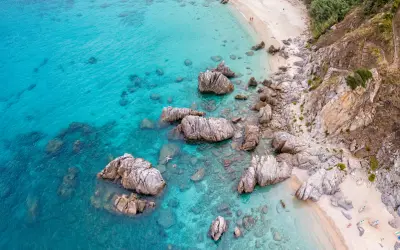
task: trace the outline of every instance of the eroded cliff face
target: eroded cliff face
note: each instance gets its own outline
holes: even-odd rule
[[[364,160],[366,168],[370,176],[375,174],[377,185],[383,193],[382,199],[384,203],[395,210],[399,210],[400,198],[391,195],[395,190],[400,191],[400,59],[400,9],[393,15],[384,7],[381,12],[371,17],[363,16],[361,9],[355,9],[340,23],[336,24],[333,28],[311,45],[312,52],[304,69],[310,78],[308,82],[309,88],[301,103],[301,110],[308,130],[313,137],[338,144],[343,142],[357,158]],[[353,89],[348,86],[346,78],[359,68],[367,68],[372,74],[372,79],[368,80],[365,87],[359,86]],[[378,165],[373,166],[377,161]]]

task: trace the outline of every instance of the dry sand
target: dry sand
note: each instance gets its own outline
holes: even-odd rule
[[[267,49],[271,44],[276,47],[280,47],[283,45],[282,40],[297,37],[305,33],[308,27],[308,22],[307,11],[304,5],[298,0],[231,0],[231,3],[256,32],[262,41],[266,43]],[[276,72],[280,66],[286,65],[286,60],[278,55],[269,57],[269,68],[270,72]],[[254,17],[254,21],[250,21],[250,17]]]
[[[323,224],[323,234],[329,234],[329,244],[335,246],[335,249],[360,249],[365,250],[369,249],[373,250],[378,249],[392,249],[396,241],[394,234],[395,230],[388,225],[388,222],[392,217],[380,200],[381,194],[373,185],[367,185],[368,181],[366,177],[365,173],[358,172],[355,176],[348,175],[346,179],[340,186],[345,196],[353,202],[354,208],[349,213],[353,216],[351,220],[346,219],[343,215],[340,208],[331,205],[329,196],[323,196],[319,202],[306,201],[306,202],[313,210],[315,215],[318,219],[318,223]],[[282,40],[297,37],[301,35],[307,34],[308,22],[307,11],[303,3],[299,0],[231,0],[232,5],[251,26],[262,40],[266,43],[267,49],[271,44],[277,47],[282,46]],[[296,169],[291,179],[291,185],[295,191],[308,177],[306,172]],[[277,55],[269,57],[268,63],[270,72],[276,72],[279,66],[285,65],[288,61]],[[360,237],[356,224],[362,220],[365,220],[362,225],[365,230],[364,235]],[[377,229],[368,224],[368,219],[381,221]],[[366,179],[362,185],[357,185],[356,182],[360,178]],[[359,214],[358,209],[366,204],[366,209]],[[250,21],[250,16],[255,19]],[[348,228],[349,223],[353,224]]]

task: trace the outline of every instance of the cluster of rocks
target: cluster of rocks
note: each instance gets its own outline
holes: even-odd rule
[[[141,158],[135,158],[129,154],[125,154],[113,160],[98,174],[98,178],[106,179],[115,182],[120,182],[125,189],[134,191],[138,194],[151,195],[157,195],[161,193],[166,184],[158,169],[152,168],[151,163]],[[111,201],[114,206],[105,205],[101,205],[101,198],[98,198],[99,194],[96,194],[93,198],[92,202],[97,207],[103,206],[106,210],[113,211],[128,215],[136,215],[137,213],[141,213],[146,209],[155,207],[155,202],[139,199],[136,194],[131,193],[129,196],[124,194],[122,195],[115,195]]]
[[[115,195],[113,199],[113,202],[115,211],[126,215],[135,215],[139,213],[143,213],[146,209],[154,208],[156,204],[152,201],[143,200],[139,199],[137,195],[133,193],[132,192],[129,196],[125,194],[119,195]]]
[[[162,191],[166,184],[163,178],[158,170],[152,167],[151,163],[141,158],[135,158],[129,154],[125,154],[113,160],[98,174],[98,178],[110,180],[114,182],[119,181],[124,188],[130,190],[134,191],[139,194],[152,195],[158,195]]]

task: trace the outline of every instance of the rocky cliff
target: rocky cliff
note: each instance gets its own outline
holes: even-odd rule
[[[301,121],[311,136],[320,141],[344,145],[360,160],[367,173],[369,181],[375,182],[383,194],[382,199],[394,216],[396,210],[400,211],[400,198],[393,195],[400,192],[400,43],[400,8],[395,8],[392,0],[371,15],[366,15],[362,7],[356,7],[340,22],[331,27],[328,31],[316,40],[309,43],[310,51],[303,68],[305,74],[308,78],[306,92],[300,100]]]

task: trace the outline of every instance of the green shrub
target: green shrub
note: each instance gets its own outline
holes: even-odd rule
[[[344,19],[345,15],[346,15],[353,5],[359,3],[359,0],[312,0],[310,5],[309,12],[310,10],[310,15],[313,21],[312,26],[314,37],[318,38],[322,34],[330,27],[334,24]]]
[[[370,169],[373,171],[377,170],[379,166],[379,163],[375,156],[371,156],[370,159]]]
[[[370,174],[368,178],[368,179],[370,182],[374,182],[376,178],[376,175],[374,174]]]
[[[372,79],[373,75],[372,74],[369,70],[364,68],[359,68],[361,69],[358,69],[354,72],[356,73],[361,77],[364,82],[369,81],[367,80]]]
[[[346,165],[343,163],[338,163],[336,166],[342,171],[344,171],[346,169]]]
[[[365,15],[369,15],[378,13],[379,10],[386,4],[391,0],[364,0],[363,3],[363,7],[364,13]]]
[[[353,90],[357,88],[359,86],[363,86],[361,87],[366,88],[366,84],[368,80],[372,79],[372,74],[369,70],[362,68],[361,68],[354,71],[353,74],[346,77],[346,82],[349,87]]]
[[[400,5],[400,0],[394,0],[391,10],[391,11],[394,15],[397,11]]]

